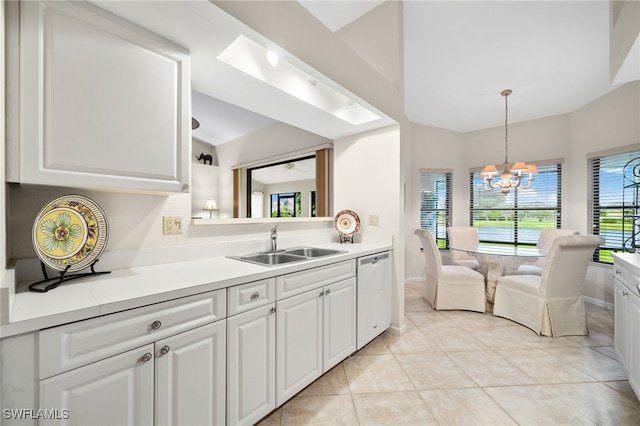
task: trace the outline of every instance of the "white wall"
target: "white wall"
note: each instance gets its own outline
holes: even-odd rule
[[[420,169],[453,169],[452,188],[453,224],[460,224],[468,223],[468,181],[466,177],[468,173],[468,169],[463,137],[461,133],[419,124],[411,124],[411,140],[410,173],[408,173],[407,198],[407,208],[408,212],[405,227],[405,274],[407,278],[424,277],[426,267],[423,253],[419,251],[420,246],[418,239],[412,232],[420,226],[419,216],[420,206]]]
[[[392,126],[387,128],[337,140],[334,147],[335,167],[334,205],[336,213],[345,209],[352,210],[359,216],[361,223],[359,234],[373,234],[392,235],[394,239],[394,273],[392,303],[392,326],[399,330],[404,329],[404,269],[402,229],[401,223],[404,212],[400,181],[400,126]],[[378,215],[379,225],[369,225],[370,215]],[[360,240],[356,235],[356,242]]]

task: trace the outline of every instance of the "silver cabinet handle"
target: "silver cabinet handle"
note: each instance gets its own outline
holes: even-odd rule
[[[274,307],[272,307],[269,311],[270,314],[272,314],[276,313],[276,308]]]
[[[163,356],[170,352],[170,348],[167,344],[160,349],[160,356]]]
[[[329,295],[330,293],[330,289],[326,289],[328,290],[325,290],[325,295]]]
[[[325,292],[323,291],[322,290],[319,294],[319,298],[320,297],[324,296]]]
[[[628,295],[628,293],[624,291],[622,291],[622,293],[623,297],[627,297]]]
[[[152,357],[151,353],[146,353],[141,357],[139,359],[139,363],[143,364],[151,360],[152,358]]]
[[[162,323],[160,321],[156,320],[149,326],[150,329],[157,330],[161,327]]]
[[[259,298],[260,296],[259,292],[254,292],[250,297],[251,300],[255,300]]]
[[[637,285],[638,294],[640,295],[640,284]]]

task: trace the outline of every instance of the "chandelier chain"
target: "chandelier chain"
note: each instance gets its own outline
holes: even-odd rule
[[[505,163],[508,163],[508,102],[507,97],[508,99],[508,94],[504,94],[505,102]]]

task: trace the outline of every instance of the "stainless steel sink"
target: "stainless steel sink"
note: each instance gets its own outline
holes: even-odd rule
[[[229,258],[266,266],[272,266],[305,261],[320,257],[333,255],[343,253],[347,251],[303,246],[273,252],[263,252],[250,254],[242,256],[228,256]]]
[[[295,262],[305,261],[307,258],[303,256],[296,255],[283,252],[268,252],[264,253],[257,253],[255,254],[237,257],[232,257],[239,260],[264,265],[278,265]]]
[[[346,251],[330,249],[313,247],[295,247],[297,248],[285,249],[286,254],[287,253],[302,256],[309,258],[314,258],[343,253],[347,252]]]

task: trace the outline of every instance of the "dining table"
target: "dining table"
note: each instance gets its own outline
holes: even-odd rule
[[[449,246],[449,250],[454,250],[463,251],[474,257],[479,263],[478,271],[482,273],[486,276],[486,302],[493,305],[498,278],[507,274],[514,273],[521,264],[528,262],[534,262],[538,259],[547,255],[547,250],[543,250],[530,247],[524,247],[482,244],[456,247]]]

